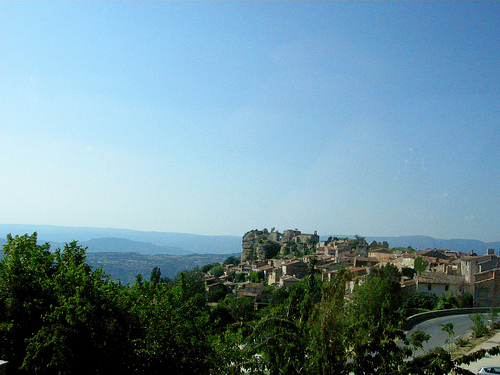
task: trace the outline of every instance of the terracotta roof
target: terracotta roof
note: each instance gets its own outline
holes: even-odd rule
[[[264,271],[272,269],[274,267],[267,265],[262,266],[257,268],[255,268],[255,270],[260,271]]]
[[[423,272],[417,277],[418,283],[445,284],[452,284],[456,285],[464,282],[464,277],[462,276],[450,275],[439,272]]]
[[[245,289],[252,288],[260,288],[264,289],[265,287],[265,285],[261,283],[246,283],[248,284],[244,284]]]
[[[282,280],[283,281],[294,282],[298,282],[301,280],[293,276],[289,275],[286,275],[281,278]]]

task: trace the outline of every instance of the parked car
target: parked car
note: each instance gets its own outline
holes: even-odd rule
[[[483,366],[477,373],[477,375],[488,374],[500,374],[500,367],[495,367]]]

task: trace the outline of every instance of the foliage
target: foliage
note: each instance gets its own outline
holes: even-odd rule
[[[496,327],[497,325],[497,321],[499,314],[499,309],[495,307],[492,307],[489,312],[488,315],[488,320],[490,324],[492,329]]]
[[[207,301],[210,302],[216,302],[222,299],[226,296],[228,292],[228,288],[224,285],[222,284],[218,284],[211,288],[213,289],[208,293],[207,297]]]
[[[9,374],[99,374],[106,373],[137,374],[239,374],[244,371],[255,374],[303,374],[307,375],[340,374],[447,374],[452,370],[463,373],[456,367],[487,353],[498,354],[498,348],[453,360],[442,348],[415,358],[415,353],[429,337],[424,332],[416,332],[408,339],[399,327],[405,311],[420,304],[429,307],[436,305],[437,297],[426,294],[404,300],[400,286],[401,273],[393,266],[375,268],[355,289],[354,294],[346,298],[345,294],[351,275],[348,270],[340,270],[332,282],[323,283],[318,274],[316,258],[309,261],[307,276],[291,287],[274,290],[269,305],[258,305],[251,299],[234,297],[222,286],[207,293],[202,272],[197,269],[183,271],[172,280],[162,277],[160,267],[154,267],[148,281],[138,274],[133,285],[124,285],[111,279],[102,269],[93,269],[86,263],[86,249],[73,242],[51,253],[49,244],[38,245],[36,233],[31,236],[8,236],[3,258],[0,262],[0,357],[9,361]],[[471,315],[476,327],[484,327],[484,320]],[[454,327],[443,326],[450,335]],[[491,311],[491,320],[496,319],[496,310]],[[208,270],[222,266],[212,263]]]
[[[223,275],[224,274],[224,270],[222,266],[218,265],[216,265],[212,267],[209,272],[212,276],[219,277]]]
[[[276,242],[270,241],[268,240],[264,246],[266,260],[267,259],[275,258],[279,253],[280,249],[280,244]]]
[[[262,271],[250,271],[249,277],[250,281],[251,282],[255,283],[259,283],[263,281],[264,279],[264,272]]]
[[[431,337],[431,336],[426,333],[422,331],[416,330],[411,336],[409,340],[409,343],[413,350],[413,354],[415,357],[415,352],[419,349],[423,349],[423,343],[428,341]]]
[[[440,297],[436,306],[437,311],[438,310],[449,309],[454,308],[458,306],[458,301],[456,296],[451,294],[445,294]]]
[[[416,272],[420,272],[428,270],[429,262],[425,260],[421,257],[416,257],[415,260],[414,265],[414,269]]]
[[[432,310],[436,308],[439,299],[436,294],[432,293],[418,293],[411,296],[405,300],[404,304],[404,308],[410,312],[407,316],[411,315],[413,310],[418,308],[428,310]]]
[[[469,308],[473,307],[473,298],[472,294],[468,293],[462,293],[457,296],[457,308]]]
[[[231,264],[234,265],[238,265],[240,262],[240,258],[239,258],[235,256],[229,256],[223,263],[223,265],[227,265]]]
[[[477,313],[478,314],[473,314],[469,315],[469,319],[472,321],[473,325],[471,329],[473,332],[475,337],[481,337],[485,335],[488,331],[488,329],[481,314]]]
[[[440,325],[442,331],[448,333],[449,337],[446,340],[445,345],[450,345],[452,341],[452,337],[454,334],[454,327],[453,323],[449,322],[450,323],[442,324]]]
[[[408,277],[409,278],[413,278],[416,272],[413,268],[407,267],[403,267],[401,271],[402,272],[402,276]]]

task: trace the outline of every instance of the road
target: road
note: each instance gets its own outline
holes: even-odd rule
[[[435,347],[439,346],[443,347],[449,337],[449,335],[441,330],[442,326],[447,323],[452,323],[454,326],[454,332],[453,339],[457,339],[464,336],[467,331],[471,328],[472,323],[467,314],[459,315],[443,317],[428,320],[413,327],[408,333],[408,337],[417,330],[423,331],[432,336],[428,343],[424,343],[424,351],[420,350],[416,353],[418,355]],[[461,367],[475,373],[483,366],[500,366],[500,356],[491,356],[487,355],[487,356],[475,362],[465,365],[461,365]],[[475,348],[470,351],[475,351],[481,349],[481,348],[488,349],[494,346],[500,345],[500,332],[492,337]],[[485,322],[488,318],[488,314],[481,314],[485,318]]]
[[[442,325],[449,323],[453,323],[453,329],[454,333],[450,340],[454,341],[459,338],[463,337],[472,326],[472,322],[467,314],[462,315],[457,315],[434,318],[423,322],[416,325],[408,332],[407,337],[410,337],[412,333],[418,330],[422,331],[430,335],[431,339],[423,345],[423,350],[418,350],[416,355],[422,354],[436,347],[444,347],[446,344],[446,340],[450,339],[450,337],[447,332],[442,331]],[[482,314],[487,322],[488,314]]]

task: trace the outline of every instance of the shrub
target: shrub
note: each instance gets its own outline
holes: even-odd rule
[[[477,314],[473,314],[469,315],[470,320],[474,323],[473,324],[472,330],[476,338],[484,336],[488,331],[482,315],[478,313]]]

